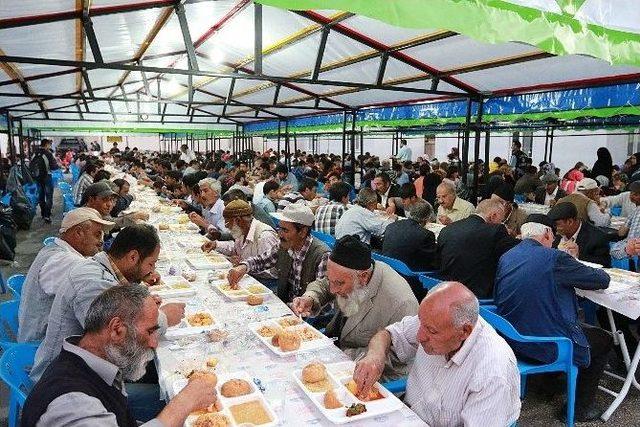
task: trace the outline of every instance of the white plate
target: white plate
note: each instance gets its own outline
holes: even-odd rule
[[[194,256],[187,259],[187,262],[196,270],[224,269],[229,269],[234,266],[229,261],[225,259],[224,261],[221,260],[218,262],[211,259],[206,256],[198,254]]]
[[[239,290],[226,290],[222,288],[229,285],[227,279],[215,280],[211,283],[213,287],[227,298],[234,301],[241,300],[246,300],[249,295],[261,296],[264,298],[268,297],[273,294],[267,287],[263,285],[255,279],[253,277],[245,275],[239,282]],[[253,293],[248,291],[248,286],[258,286],[264,290],[259,293]]]
[[[165,339],[169,340],[173,340],[181,338],[187,336],[199,334],[216,328],[216,320],[212,313],[206,310],[200,310],[196,311],[185,313],[185,317],[182,319],[181,323],[175,326],[168,328],[164,336]],[[204,326],[190,326],[187,319],[191,315],[195,314],[198,313],[206,313],[210,315],[215,321],[210,325]]]
[[[150,287],[149,288],[150,293],[166,298],[170,298],[191,296],[196,294],[196,290],[190,285],[188,281],[181,276],[165,276],[161,278],[165,285]],[[185,284],[189,286],[182,288],[175,288],[179,284]]]
[[[218,374],[218,382],[216,387],[222,408],[220,413],[226,415],[231,422],[231,426],[238,426],[241,424],[236,422],[232,415],[230,408],[235,405],[257,400],[262,404],[272,421],[268,423],[260,424],[254,426],[265,427],[272,427],[278,425],[278,418],[262,394],[253,382],[253,378],[243,371],[228,373]],[[221,388],[224,383],[231,379],[242,379],[248,382],[252,388],[252,392],[247,395],[230,398],[225,398],[221,393]],[[187,383],[188,379],[178,379],[173,384],[172,390],[175,396]],[[190,415],[185,422],[185,427],[191,427],[199,417],[195,415]]]
[[[331,372],[330,365],[327,365],[327,372],[329,380],[332,384],[339,400],[345,406],[335,409],[327,409],[323,404],[325,392],[314,393],[308,390],[301,380],[302,370],[297,370],[293,372],[293,376],[297,384],[323,415],[331,422],[335,424],[344,424],[393,412],[402,408],[403,404],[398,398],[376,382],[376,386],[384,398],[373,401],[363,402],[356,397],[343,385],[351,379],[351,376],[341,377],[334,376]],[[346,416],[347,407],[355,403],[363,403],[366,407],[367,411],[361,414],[350,417]]]
[[[263,337],[257,332],[262,326],[283,327],[277,322],[283,318],[278,319],[272,319],[264,321],[251,323],[248,326],[251,331],[258,337],[263,344],[269,348],[272,352],[281,357],[289,356],[333,345],[333,341],[305,322],[299,325],[287,327],[290,329],[310,328],[319,338],[301,342],[300,348],[294,351],[283,351],[278,347],[273,345],[271,341],[271,337]]]

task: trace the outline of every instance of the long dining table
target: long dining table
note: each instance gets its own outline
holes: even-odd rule
[[[212,314],[219,339],[213,342],[207,334],[186,335],[177,339],[161,339],[157,348],[155,361],[157,368],[162,398],[169,401],[177,392],[175,385],[183,381],[192,370],[206,369],[207,360],[216,359],[216,373],[244,372],[253,380],[278,418],[278,425],[333,425],[315,406],[294,380],[292,373],[312,362],[324,362],[329,372],[351,370],[356,364],[334,344],[318,349],[282,357],[271,351],[248,327],[250,323],[292,315],[290,308],[273,293],[267,296],[262,305],[250,306],[244,300],[232,301],[211,285],[211,279],[221,270],[209,269],[194,269],[189,261],[202,255],[201,246],[206,240],[193,225],[188,223],[180,209],[160,199],[150,188],[137,185],[133,177],[125,176],[131,183],[131,191],[136,197],[128,210],[148,212],[150,216],[147,222],[158,228],[161,242],[161,251],[156,267],[162,278],[185,275],[194,280],[188,283],[196,290],[195,295],[172,298],[163,298],[163,302],[184,301],[186,314],[205,311]],[[408,407],[403,404],[400,409],[386,414],[349,423],[355,426],[422,426],[427,425]]]

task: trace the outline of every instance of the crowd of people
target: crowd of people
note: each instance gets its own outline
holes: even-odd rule
[[[234,264],[227,277],[233,287],[248,273],[268,286],[299,315],[312,318],[345,353],[357,361],[354,377],[360,394],[367,395],[375,381],[408,376],[405,401],[429,426],[512,425],[520,414],[520,379],[515,356],[543,364],[555,359],[555,346],[520,344],[504,340],[479,314],[480,300],[493,299],[498,311],[523,335],[568,337],[574,344],[574,362],[579,368],[575,419],[594,420],[601,414],[593,402],[600,378],[612,355],[613,339],[606,329],[581,322],[575,289],[606,289],[610,279],[605,271],[582,264],[579,260],[610,266],[611,260],[640,254],[640,168],[638,153],[617,169],[605,147],[598,150],[598,159],[590,171],[581,162],[562,176],[553,164],[544,162],[535,167],[516,141],[510,159],[493,158],[484,174],[484,164],[470,165],[470,178],[476,168],[481,186],[478,200],[471,200],[455,147],[445,161],[415,158],[404,140],[397,155],[388,161],[369,154],[342,159],[334,154],[279,153],[269,149],[263,153],[194,153],[186,144],[175,154],[113,149],[96,156],[81,152],[73,159],[82,172],[72,191],[76,208],[66,214],[55,243],[42,249],[32,264],[24,284],[19,319],[19,341],[41,341],[31,375],[36,384],[25,405],[23,426],[100,422],[104,425],[181,425],[189,413],[215,402],[213,387],[203,379],[193,380],[166,406],[159,400],[157,380],[149,363],[160,336],[184,317],[184,304],[163,302],[145,287],[160,279],[155,269],[161,243],[147,213],[131,211],[130,182],[112,178],[105,165],[118,169],[180,207],[208,240],[201,250],[222,252]],[[430,272],[443,282],[428,291],[372,256],[373,251],[404,262],[414,271]],[[628,219],[613,240],[605,229],[611,222],[610,208],[618,206]],[[548,214],[527,214],[515,199],[549,206]],[[620,319],[628,346],[635,350],[634,323]],[[316,231],[336,238],[333,249],[314,235]],[[439,223],[439,235],[430,230],[431,223]]]

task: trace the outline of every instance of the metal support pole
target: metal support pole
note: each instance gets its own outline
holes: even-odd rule
[[[13,129],[11,117],[8,111],[6,114],[7,127],[8,137],[8,153],[10,161],[12,166],[16,164],[16,158],[15,147],[13,137]]]
[[[476,117],[475,129],[474,150],[474,157],[473,180],[473,197],[472,202],[475,206],[478,201],[478,189],[479,171],[479,167],[478,163],[480,152],[480,146],[481,128],[483,113],[483,106],[485,100],[481,99],[478,104],[478,111]]]
[[[355,157],[356,159],[355,150],[355,141],[356,133],[355,135],[356,116],[356,112],[354,109],[351,113],[352,118],[350,140],[350,144],[351,166],[350,183],[355,189]]]
[[[549,153],[549,157],[548,162],[552,162],[553,143],[554,141],[554,127],[550,128],[550,134],[549,138],[550,140]]]
[[[344,174],[345,161],[346,139],[347,114],[346,112],[347,111],[343,112],[343,120],[342,141],[341,162],[341,169]]]
[[[257,76],[262,74],[262,34],[263,30],[262,19],[262,4],[255,2],[254,5],[254,72]]]
[[[285,163],[288,169],[290,169],[291,168],[290,151],[289,128],[289,123],[287,119],[285,122]]]
[[[467,111],[463,133],[464,131],[464,137],[462,147],[462,169],[460,173],[462,177],[462,182],[466,185],[468,184],[468,180],[469,152],[469,146],[470,132],[471,122],[472,108],[473,102],[470,97],[467,102]]]
[[[19,152],[21,163],[23,169],[27,166],[25,166],[24,145],[24,137],[23,132],[22,119],[18,119],[18,132]]]
[[[543,160],[546,162],[547,161],[549,144],[549,128],[548,126],[545,130],[545,141],[544,152],[544,156]]]
[[[282,121],[278,120],[278,125],[277,144],[277,153],[276,158],[278,162],[279,162],[281,146],[281,122]]]
[[[181,2],[177,2],[174,7],[175,7],[175,12],[178,19],[183,38],[184,45],[186,50],[189,63],[189,69],[192,70],[198,71],[199,69],[194,47],[187,21],[184,6]]]
[[[362,180],[364,176],[364,167],[362,159],[364,156],[364,136],[363,127],[361,127],[360,130],[360,181],[361,179],[360,185],[362,182]]]
[[[484,169],[485,183],[489,174],[489,167],[490,159],[489,161],[490,151],[490,131],[488,126],[485,131],[485,156]]]

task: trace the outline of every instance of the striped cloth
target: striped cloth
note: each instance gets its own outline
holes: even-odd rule
[[[408,376],[405,401],[418,416],[430,426],[448,427],[461,426],[469,427],[508,426],[518,419],[521,406],[519,397],[520,385],[520,378],[514,353],[503,338],[498,335],[493,328],[482,319],[478,319],[471,334],[451,359],[447,361],[443,355],[428,355],[417,340],[417,333],[421,325],[418,316],[408,316],[401,321],[386,327],[392,338],[392,347],[400,361],[406,362],[414,361]]]

